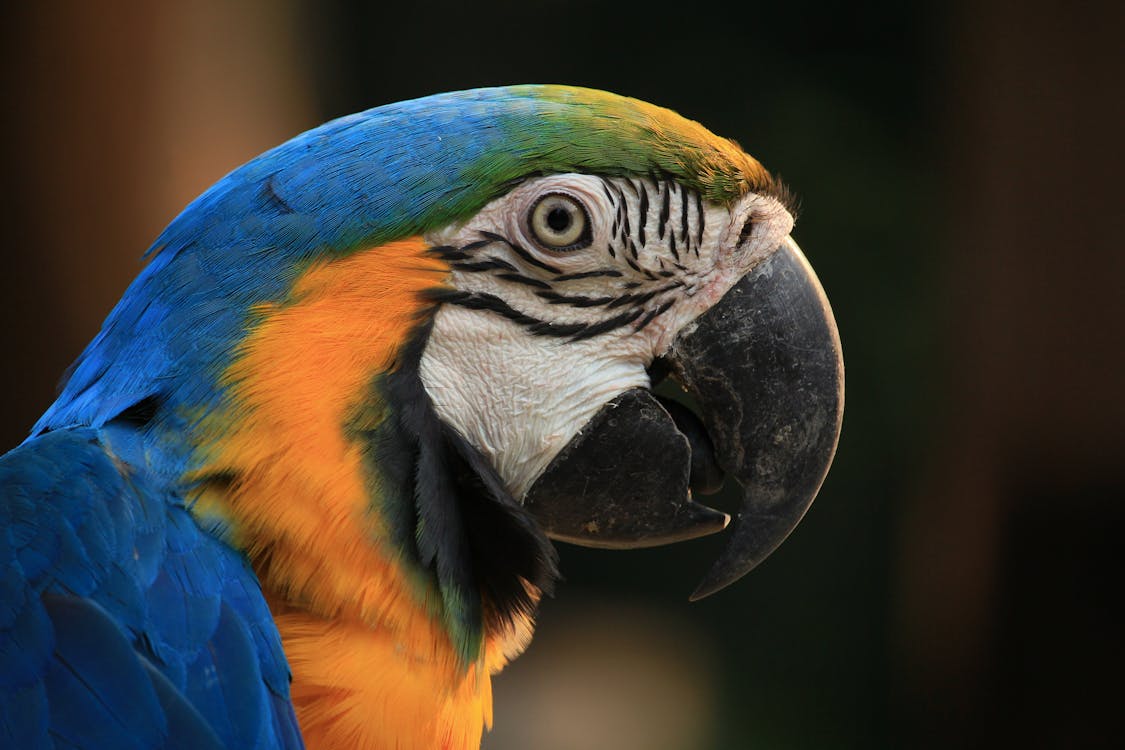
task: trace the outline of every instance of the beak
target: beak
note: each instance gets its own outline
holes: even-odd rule
[[[785,540],[803,517],[820,488],[836,451],[843,410],[844,372],[839,336],[831,309],[818,280],[796,243],[788,237],[776,251],[724,295],[720,302],[700,317],[694,329],[680,334],[669,357],[684,388],[698,399],[701,415],[717,451],[716,459],[742,486],[742,503],[729,544],[691,597],[694,601],[719,591],[752,570]]]
[[[691,493],[714,490],[724,471],[739,483],[743,499],[728,545],[691,597],[695,601],[723,589],[754,568],[785,540],[807,511],[822,484],[835,452],[842,418],[844,373],[839,337],[831,309],[816,276],[794,241],[789,238],[677,337],[666,357],[674,376],[699,405],[699,418],[679,404],[666,405],[644,390],[631,390],[610,401],[555,458],[529,491],[524,502],[550,537],[583,545],[618,548],[653,546],[715,533],[727,526],[728,516],[694,501]]]
[[[586,546],[621,549],[656,546],[703,536],[723,530],[731,520],[726,514],[692,501],[690,491],[692,448],[664,406],[646,389],[631,389],[609,401],[554,459],[528,492],[524,503],[550,538]]]

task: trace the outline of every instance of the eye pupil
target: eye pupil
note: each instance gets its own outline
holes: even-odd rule
[[[570,226],[572,222],[571,212],[562,207],[556,206],[551,209],[548,214],[546,220],[547,225],[553,230],[560,233],[565,232]]]

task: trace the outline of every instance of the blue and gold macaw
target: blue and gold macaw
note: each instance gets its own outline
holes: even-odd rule
[[[665,109],[602,92],[559,86],[517,86],[452,93],[381,107],[310,130],[233,171],[196,200],[157,238],[142,271],[70,372],[60,395],[23,444],[0,459],[0,746],[7,748],[374,748],[475,749],[491,719],[490,677],[528,645],[536,603],[558,575],[550,538],[612,548],[659,544],[720,531],[729,517],[692,499],[734,476],[745,498],[730,544],[694,596],[706,596],[747,572],[783,540],[812,502],[834,453],[842,406],[842,369],[836,326],[814,275],[789,235],[794,222],[783,187],[736,145]],[[666,374],[694,396],[695,411],[651,392]]]

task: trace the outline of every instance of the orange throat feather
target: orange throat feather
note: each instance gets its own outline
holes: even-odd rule
[[[467,660],[458,650],[443,616],[443,601],[432,580],[414,567],[392,540],[394,529],[373,507],[382,488],[365,464],[365,447],[344,427],[358,418],[372,428],[385,418],[386,406],[371,400],[373,376],[393,371],[403,344],[434,306],[427,296],[444,285],[449,267],[427,251],[426,243],[416,236],[311,267],[296,280],[288,302],[261,304],[252,311],[255,322],[223,379],[230,396],[226,412],[202,419],[201,466],[190,477],[198,488],[193,509],[199,519],[225,527],[232,542],[248,554],[269,600],[293,675],[291,695],[304,738],[309,749],[341,748],[421,750],[478,748],[483,727],[491,726],[491,676],[526,646],[532,627],[530,614],[517,614],[484,631]],[[536,600],[539,592],[529,583],[528,597]]]

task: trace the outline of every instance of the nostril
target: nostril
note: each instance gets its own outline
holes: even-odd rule
[[[751,215],[746,220],[741,230],[738,241],[739,246],[743,245],[752,235],[757,216]]]

